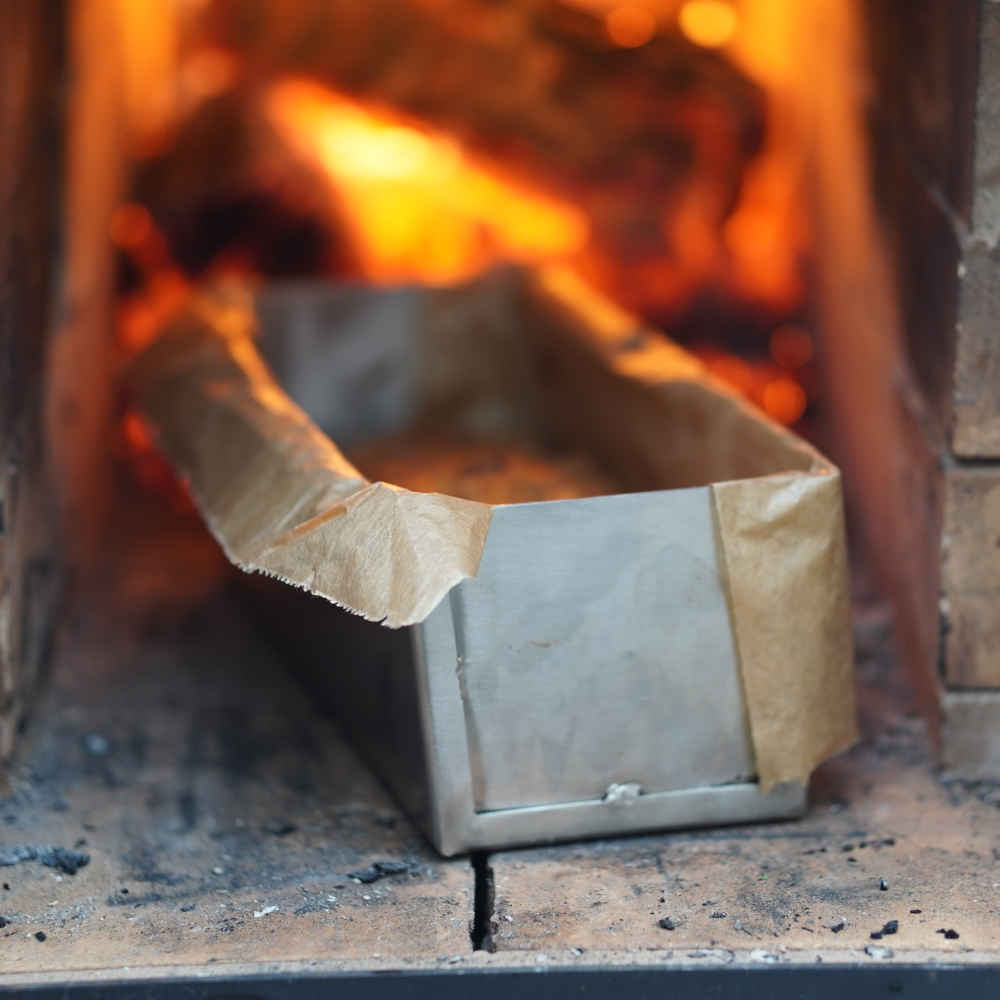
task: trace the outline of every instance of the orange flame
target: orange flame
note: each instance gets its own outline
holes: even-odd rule
[[[561,0],[587,12],[607,42],[623,48],[643,46],[673,31],[699,46],[720,49],[764,89],[769,103],[766,145],[744,171],[737,194],[727,165],[738,161],[723,101],[692,103],[681,123],[693,143],[695,166],[682,190],[662,192],[570,184],[543,192],[543,184],[472,154],[454,137],[313,82],[284,78],[267,86],[261,107],[271,129],[313,172],[329,208],[331,229],[350,241],[360,276],[377,283],[416,281],[438,285],[464,279],[502,262],[534,263],[562,258],[623,304],[646,315],[679,316],[702,295],[721,301],[725,310],[755,309],[780,326],[768,345],[773,361],[743,361],[720,352],[717,371],[779,420],[793,423],[805,409],[811,344],[808,333],[780,327],[784,317],[795,315],[805,296],[803,263],[812,239],[806,216],[801,126],[790,92],[797,85],[802,46],[795,30],[799,0]],[[142,346],[190,294],[190,282],[174,267],[144,209],[130,204],[116,216],[113,238],[146,275],[143,293],[119,303],[120,340],[129,352]],[[217,92],[241,77],[239,54],[202,48],[184,66],[182,90],[195,97]],[[633,255],[616,212],[604,210],[618,199],[630,199],[647,213],[650,234]],[[214,262],[214,272],[244,268],[236,246]]]
[[[380,282],[411,280],[442,283],[463,279],[500,260],[525,262],[563,257],[584,246],[589,231],[584,214],[574,207],[510,181],[475,161],[454,139],[424,131],[304,80],[276,83],[266,100],[266,114],[284,140],[315,163],[329,178],[339,197],[338,210],[352,233],[366,278]]]
[[[144,287],[141,292],[122,298],[117,305],[117,334],[120,345],[129,356],[150,343],[165,320],[179,310],[190,295],[190,283],[173,264],[167,243],[145,207],[137,203],[125,203],[116,210],[112,218],[110,237],[117,248],[126,254],[144,277]]]

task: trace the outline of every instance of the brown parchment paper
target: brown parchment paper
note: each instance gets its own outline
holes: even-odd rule
[[[849,588],[839,472],[831,469],[808,474],[791,474],[713,484],[712,488],[733,630],[743,682],[753,746],[763,792],[782,781],[801,781],[821,762],[857,741]]]
[[[857,740],[847,571],[839,472],[810,446],[771,422],[708,376],[697,360],[601,298],[563,267],[531,271],[518,286],[521,323],[512,336],[529,341],[540,359],[540,383],[517,391],[531,393],[560,437],[603,459],[632,490],[704,486],[712,491],[719,554],[759,780],[765,791],[781,781],[805,781],[818,763]],[[248,298],[231,298],[205,293],[132,366],[130,383],[158,435],[160,445],[186,479],[212,532],[233,562],[309,590],[353,612],[393,627],[421,622],[455,584],[477,572],[490,522],[490,505],[367,481],[277,384],[253,343],[253,308]],[[468,348],[448,333],[453,368]]]
[[[384,483],[369,483],[276,384],[251,339],[252,316],[247,302],[206,295],[195,301],[133,365],[129,381],[164,450],[186,481],[212,533],[231,561],[245,570],[265,573],[321,596],[363,617],[395,627],[421,622],[457,582],[477,572],[492,512],[488,505],[436,494],[415,493]]]

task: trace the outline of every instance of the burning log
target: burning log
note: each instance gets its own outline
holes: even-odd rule
[[[202,103],[189,115],[166,153],[138,164],[133,186],[133,200],[149,212],[162,237],[168,262],[192,277],[200,277],[212,266],[272,277],[357,275],[360,270],[347,227],[341,220],[335,192],[315,167],[297,154],[258,112],[250,95],[238,92],[225,94]],[[132,247],[118,243],[122,250],[132,251]]]
[[[693,45],[677,31],[661,31],[640,48],[622,49],[609,38],[602,21],[582,10],[549,3],[491,4],[476,0],[441,5],[408,0],[380,0],[372,4],[313,2],[271,9],[237,0],[209,8],[198,53],[223,50],[238,68],[232,93],[212,100],[182,125],[170,150],[145,166],[140,192],[161,223],[185,243],[192,232],[204,233],[204,195],[215,192],[224,205],[255,176],[258,183],[288,156],[282,142],[311,115],[308,95],[289,87],[288,75],[327,85],[334,111],[353,99],[364,112],[413,127],[417,136],[434,129],[433,141],[469,150],[514,185],[556,199],[582,213],[591,237],[556,249],[575,252],[589,277],[630,307],[673,317],[702,292],[724,286],[724,226],[739,199],[747,166],[761,149],[765,128],[765,96],[747,75],[721,54]],[[323,185],[306,181],[325,142],[318,119],[299,139],[299,183],[264,181],[269,200],[293,192],[300,205],[313,203]],[[411,273],[355,271],[375,280],[455,280],[483,269],[475,264],[463,272],[425,274],[420,268],[433,254],[426,251],[410,261]],[[333,244],[347,248],[327,274],[349,274],[353,227],[337,227],[337,213],[325,212]],[[339,146],[339,167],[373,160],[372,145],[355,126],[354,148]],[[349,209],[357,195],[335,168],[326,179]],[[501,241],[486,262],[539,260],[514,252]],[[238,124],[241,117],[278,132],[277,142]],[[409,157],[392,155],[379,161],[401,171]],[[461,178],[439,177],[438,191],[465,183]],[[503,196],[484,189],[475,196],[484,205]],[[394,208],[397,221],[414,209]]]
[[[554,3],[522,2],[499,5],[481,0],[428,4],[415,0],[381,0],[362,6],[325,0],[270,9],[235,0],[209,10],[205,39],[244,58],[246,75],[259,80],[290,73],[325,81],[338,90],[407,112],[442,128],[476,147],[517,162],[522,155],[532,176],[558,163],[579,180],[601,176],[607,181],[644,168],[670,177],[695,171],[693,130],[713,126],[720,132],[715,141],[731,149],[737,165],[758,150],[763,134],[762,96],[758,88],[725,57],[695,46],[677,32],[660,32],[641,48],[622,49],[609,39],[600,18]],[[734,165],[730,161],[717,164],[721,172]]]

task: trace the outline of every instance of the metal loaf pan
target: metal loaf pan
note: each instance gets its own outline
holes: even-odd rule
[[[431,418],[478,433],[530,433],[547,442],[583,444],[616,469],[629,491],[618,495],[494,507],[478,573],[455,586],[422,623],[396,630],[356,617],[315,596],[255,578],[268,595],[259,603],[357,747],[443,853],[682,826],[735,823],[799,815],[806,803],[804,776],[762,789],[730,585],[712,483],[770,474],[808,475],[816,454],[792,444],[771,469],[757,439],[779,433],[744,408],[736,419],[729,399],[717,418],[698,400],[673,404],[682,417],[654,404],[648,371],[659,363],[687,365],[681,352],[596,299],[580,304],[581,288],[556,271],[546,279],[501,273],[460,289],[291,286],[268,289],[256,301],[261,351],[285,389],[336,443],[345,446]],[[847,627],[845,622],[805,620],[802,629]],[[823,543],[843,548],[839,535]]]

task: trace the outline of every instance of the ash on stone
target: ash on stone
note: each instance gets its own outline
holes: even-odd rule
[[[864,948],[866,954],[875,959],[887,959],[892,958],[894,954],[892,950],[888,948],[869,945]]]
[[[69,875],[75,875],[79,869],[84,867],[90,862],[90,855],[56,845],[16,845],[0,849],[0,867],[12,866],[22,862],[35,861]]]
[[[881,930],[870,933],[871,940],[879,940],[884,936],[898,934],[899,924],[898,920],[890,920],[884,924]]]
[[[38,860],[44,865],[55,869],[68,875],[75,875],[79,869],[89,864],[90,856],[85,853],[57,846],[39,849]]]
[[[348,873],[349,877],[363,884],[370,884],[387,877],[398,875],[416,873],[419,867],[418,863],[411,861],[377,861],[366,868]]]

